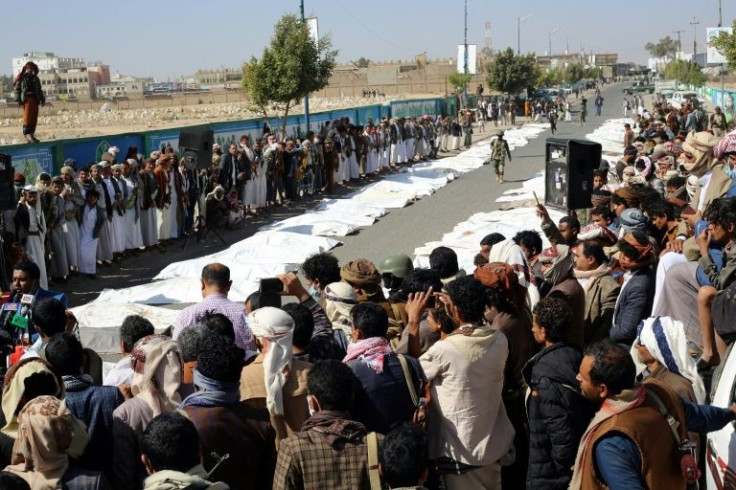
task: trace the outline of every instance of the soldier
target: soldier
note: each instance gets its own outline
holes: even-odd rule
[[[504,131],[500,131],[498,137],[492,142],[492,159],[493,161],[498,183],[503,183],[504,169],[507,155],[510,162],[512,160],[508,144],[504,137]]]

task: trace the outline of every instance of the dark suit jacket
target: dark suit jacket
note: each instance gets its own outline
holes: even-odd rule
[[[621,291],[614,312],[612,326],[609,335],[612,341],[630,346],[636,337],[637,327],[641,321],[650,316],[655,289],[655,281],[656,273],[650,266],[633,272],[632,276]]]
[[[237,157],[240,153],[234,156],[229,153],[222,155],[219,167],[219,183],[228,191],[234,187],[238,188],[246,183],[244,182],[249,179],[250,167],[246,156],[242,154],[242,160],[238,161]],[[237,167],[236,173],[245,172],[246,176],[244,180],[240,181],[233,181],[233,166]]]

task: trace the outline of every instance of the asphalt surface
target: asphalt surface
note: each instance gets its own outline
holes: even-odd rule
[[[465,174],[430,196],[425,197],[404,208],[392,210],[373,225],[347,237],[339,238],[344,243],[331,251],[341,264],[361,256],[377,263],[386,256],[395,253],[412,254],[415,248],[437,239],[476,212],[495,210],[499,208],[495,201],[504,191],[518,187],[544,167],[545,140],[552,135],[548,129],[527,145],[512,152],[512,161],[506,164],[504,184],[497,184],[491,164]],[[137,256],[126,258],[110,266],[98,267],[96,280],[81,276],[70,277],[66,283],[51,283],[50,289],[67,293],[72,307],[84,304],[96,298],[100,291],[107,288],[125,288],[149,282],[161,270],[170,263],[214,253],[227,247],[211,232],[203,242],[191,237],[187,243],[182,239],[163,251],[146,251]],[[605,86],[602,93],[605,100],[601,117],[595,117],[592,91],[585,94],[588,101],[588,116],[586,124],[582,126],[575,119],[578,113],[573,113],[573,123],[559,122],[555,138],[583,138],[609,118],[621,117],[622,96],[620,85]],[[247,220],[243,227],[233,230],[218,230],[228,245],[253,235],[262,225],[303,213],[321,200],[326,195],[318,195],[288,207],[279,207],[269,211],[261,210],[257,216]],[[381,178],[381,174],[340,187],[329,197],[341,197]],[[496,133],[492,124],[486,123],[486,133],[480,133],[476,127],[473,142],[483,141]],[[580,105],[572,96],[572,110],[576,111]],[[517,125],[526,122],[525,118],[517,118]],[[449,156],[458,152],[453,152],[439,156]],[[178,309],[185,305],[170,305]]]
[[[494,201],[505,191],[520,187],[523,183],[545,167],[545,140],[553,135],[547,130],[534,139],[530,140],[528,145],[512,151],[512,161],[506,164],[504,184],[496,183],[494,166],[488,165],[464,174],[431,196],[422,199],[404,208],[392,211],[372,226],[361,230],[357,234],[342,238],[343,245],[332,250],[341,264],[363,256],[377,264],[386,256],[395,253],[402,253],[412,256],[415,248],[431,241],[440,240],[443,234],[452,231],[455,225],[466,220],[475,213],[498,210],[500,205]],[[585,135],[602,125],[606,119],[621,117],[622,95],[620,85],[606,85],[602,91],[604,102],[601,117],[594,116],[593,92],[586,93],[588,112],[586,124],[581,126],[576,117],[578,113],[573,113],[573,123],[558,122],[555,138],[584,139]],[[580,103],[572,96],[572,111],[578,110]]]

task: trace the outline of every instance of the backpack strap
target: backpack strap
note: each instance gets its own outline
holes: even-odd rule
[[[369,432],[366,438],[368,454],[368,471],[371,490],[382,490],[379,468],[378,443],[376,432]]]
[[[412,379],[407,360],[403,354],[397,354],[398,359],[400,363],[411,398],[413,403],[415,407],[418,407],[420,401],[418,396],[414,385]]]

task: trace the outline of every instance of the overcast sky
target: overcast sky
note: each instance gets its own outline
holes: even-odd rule
[[[112,72],[142,76],[152,76],[162,80],[191,74],[199,68],[209,69],[238,66],[253,55],[258,56],[271,37],[274,23],[283,13],[299,13],[299,1],[203,0],[37,0],[33,3],[7,2],[3,7],[3,41],[0,46],[0,74],[11,74],[11,58],[30,51],[52,51],[61,56],[100,60],[109,64]],[[698,51],[705,49],[705,27],[718,25],[718,0],[589,1],[581,0],[518,0],[514,1],[468,0],[468,43],[485,46],[485,21],[491,22],[491,42],[493,50],[517,45],[517,18],[532,14],[521,26],[521,51],[543,54],[548,50],[549,31],[560,28],[552,37],[552,52],[563,52],[568,45],[571,51],[617,52],[621,61],[646,62],[645,44],[681,30],[684,50],[691,53],[693,42],[692,18],[700,22],[697,33]],[[339,53],[338,62],[346,62],[364,57],[374,60],[412,59],[424,51],[429,58],[455,57],[457,44],[463,42],[463,0],[305,0],[305,15],[318,17],[320,34],[329,34]],[[736,14],[736,1],[726,0],[723,4],[724,25],[730,25]]]

